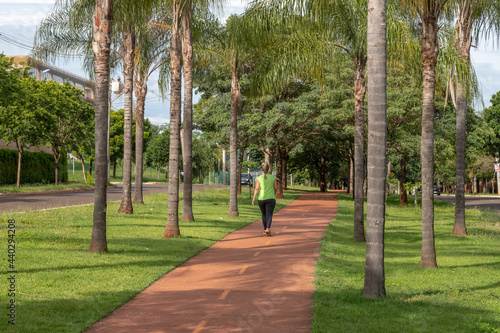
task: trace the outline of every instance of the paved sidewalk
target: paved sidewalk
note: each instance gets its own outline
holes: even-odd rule
[[[335,216],[337,209],[336,193],[306,193],[274,215],[272,227],[273,237],[262,236],[262,222],[258,221],[228,235],[208,249],[203,251],[157,281],[130,301],[90,327],[86,332],[176,332],[256,332],[288,333],[295,332],[311,332],[314,272],[320,246],[319,240],[323,237],[326,227]]]

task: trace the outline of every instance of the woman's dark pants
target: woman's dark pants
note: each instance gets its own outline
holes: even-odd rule
[[[264,228],[265,229],[269,228],[271,227],[273,212],[276,204],[276,200],[274,199],[269,199],[265,200],[258,200],[258,204],[260,209],[262,213],[262,220]]]

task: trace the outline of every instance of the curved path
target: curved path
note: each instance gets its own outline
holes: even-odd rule
[[[262,236],[262,222],[258,221],[228,235],[208,249],[200,253],[158,280],[130,301],[90,327],[86,332],[167,332],[171,333],[184,332],[194,333],[217,332],[271,332],[276,333],[311,332],[314,270],[320,248],[319,240],[323,237],[326,227],[335,216],[337,208],[336,194],[306,193],[274,215],[272,227],[273,237]]]

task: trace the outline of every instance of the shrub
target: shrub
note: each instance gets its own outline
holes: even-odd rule
[[[25,151],[23,154],[21,164],[21,184],[38,183],[55,183],[55,163],[53,155],[43,152],[33,152]],[[0,149],[0,184],[4,185],[15,184],[17,179],[17,166],[18,154],[16,150]],[[68,182],[67,157],[64,153],[59,162],[59,181],[64,182]]]

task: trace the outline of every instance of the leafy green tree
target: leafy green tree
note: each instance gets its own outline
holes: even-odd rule
[[[113,172],[112,177],[116,179],[116,171],[117,161],[123,159],[124,149],[124,109],[117,110],[119,111],[110,110],[110,154],[110,160],[113,165]]]
[[[17,179],[16,186],[20,188],[21,170],[21,161],[24,150],[32,146],[36,146],[42,143],[41,138],[42,128],[36,124],[41,117],[42,113],[37,102],[38,94],[37,96],[38,89],[34,89],[40,84],[33,78],[27,77],[27,72],[24,70],[11,68],[13,64],[12,59],[8,58],[1,54],[0,57],[0,78],[1,82],[0,87],[1,96],[0,101],[0,137],[8,143],[15,142],[18,154],[18,160]]]
[[[168,126],[152,126],[151,137],[146,147],[146,159],[147,165],[151,165],[155,166],[158,170],[164,166],[167,171],[169,160],[169,147],[170,143],[169,136],[169,131]]]
[[[491,106],[483,110],[482,114],[483,118],[491,129],[493,130],[494,136],[490,138],[489,146],[488,152],[493,156],[497,157],[500,152],[500,99],[500,92],[498,92],[491,97]]]
[[[407,179],[407,169],[409,161],[418,157],[419,153],[420,137],[421,91],[418,85],[418,80],[413,79],[412,75],[405,67],[399,66],[395,66],[389,69],[387,99],[388,99],[387,120],[388,128],[387,139],[388,157],[391,163],[399,165],[398,171],[400,182],[400,204],[405,206],[408,204],[405,186]]]
[[[84,92],[74,87],[68,81],[62,85],[54,81],[49,81],[45,80],[36,82],[35,93],[37,96],[38,109],[43,111],[43,115],[37,125],[43,129],[41,136],[42,141],[50,145],[55,159],[55,184],[58,185],[58,177],[59,161],[66,148],[73,142],[84,141],[88,133],[88,129],[94,122],[94,108],[87,102],[83,98]]]

